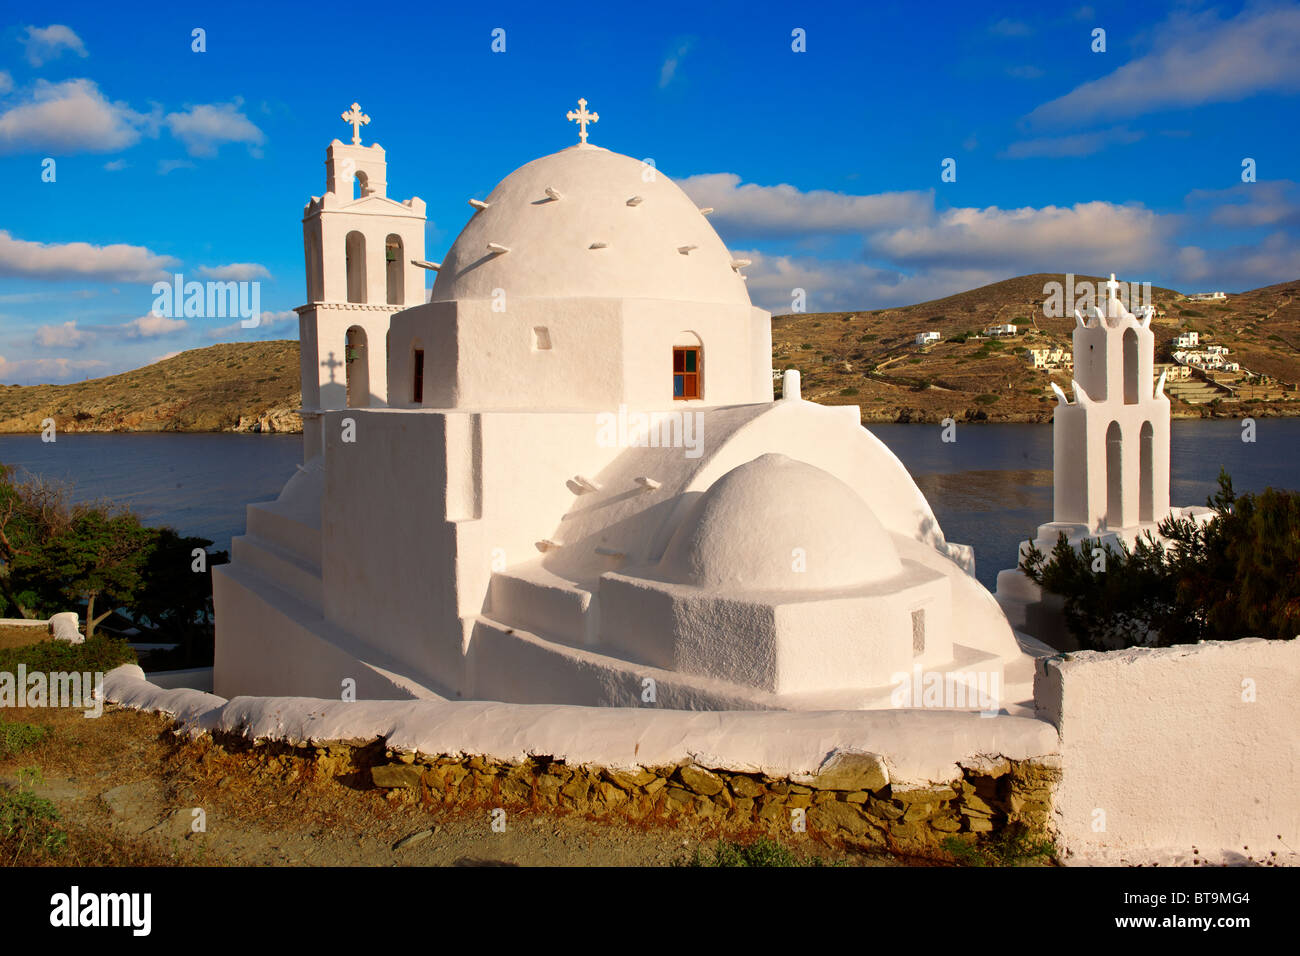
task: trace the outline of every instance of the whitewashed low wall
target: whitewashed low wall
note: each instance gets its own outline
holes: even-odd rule
[[[1068,854],[1097,861],[1236,861],[1293,862],[1300,847],[1300,641],[1241,640],[1166,648],[1074,653],[1039,661],[1035,690],[1040,716],[1053,722],[1060,730],[1063,773],[1054,804],[1060,845]]]
[[[623,768],[669,765],[691,759],[711,768],[794,777],[814,773],[834,751],[870,751],[883,756],[892,782],[914,786],[946,783],[961,776],[963,767],[979,767],[989,756],[1054,764],[1058,737],[1050,723],[1026,717],[983,718],[977,713],[906,710],[799,712],[777,711],[692,711],[430,700],[359,700],[353,703],[297,697],[236,697],[230,700],[195,690],[161,688],[147,680],[138,665],[122,665],[105,676],[105,697],[124,706],[172,715],[191,732],[237,733],[251,740],[276,740],[298,745],[343,742],[364,743],[381,737],[395,751],[428,755],[478,755],[509,763],[540,753],[577,765]]]

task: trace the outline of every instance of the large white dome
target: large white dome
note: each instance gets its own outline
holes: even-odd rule
[[[486,199],[488,208],[477,210],[447,253],[432,291],[432,301],[491,298],[499,288],[509,297],[599,297],[660,299],[750,305],[744,281],[733,267],[731,255],[698,207],[667,177],[636,159],[593,146],[581,144],[530,162],[505,178]],[[509,252],[490,252],[489,242],[508,248]]]
[[[671,581],[714,589],[799,591],[850,588],[900,575],[903,568],[892,539],[865,501],[848,485],[819,467],[771,452],[727,472],[708,489],[684,517],[661,559],[658,572]]]

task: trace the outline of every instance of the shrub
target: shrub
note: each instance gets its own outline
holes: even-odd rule
[[[57,809],[52,802],[33,793],[30,788],[21,784],[15,789],[0,791],[0,852],[8,863],[44,862],[50,858],[60,856],[67,847],[68,834],[57,826],[60,820]],[[20,771],[20,779],[30,780],[39,777],[39,772],[33,769]]]
[[[0,717],[0,761],[16,755],[38,743],[48,735],[48,729],[44,726],[21,723]]]
[[[988,393],[984,393],[975,397],[974,401],[979,404],[984,405],[990,405],[999,401],[999,396]]]
[[[1049,557],[1031,546],[1020,563],[1021,571],[1043,587],[1064,597],[1066,623],[1082,646],[1099,651],[1129,646],[1161,646],[1248,637],[1292,640],[1300,631],[1300,493],[1268,489],[1258,494],[1235,495],[1229,475],[1221,470],[1218,491],[1207,500],[1216,517],[1207,525],[1172,517],[1159,524],[1159,533],[1170,541],[1168,547],[1147,535],[1130,548],[1098,547],[1097,541],[1087,541],[1076,551],[1061,535]]]
[[[0,671],[14,671],[19,664],[24,664],[29,671],[107,672],[124,663],[137,663],[136,655],[125,639],[96,634],[78,646],[60,641],[46,641],[19,647],[0,649]]]
[[[855,387],[845,387],[840,390],[839,394],[842,396],[855,396],[859,394],[859,389]]]

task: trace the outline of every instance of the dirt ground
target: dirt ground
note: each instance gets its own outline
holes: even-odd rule
[[[624,821],[604,822],[554,811],[510,811],[503,832],[493,831],[491,807],[459,808],[406,802],[401,794],[362,788],[353,774],[321,772],[315,761],[287,755],[271,756],[264,747],[229,753],[206,738],[193,741],[175,736],[169,719],[111,706],[99,719],[85,719],[79,711],[18,709],[0,712],[0,719],[42,725],[51,731],[44,740],[0,762],[0,787],[26,786],[55,805],[70,840],[60,863],[79,865],[618,866],[665,866],[687,861],[698,847],[711,847],[715,837],[699,827],[641,826]],[[900,861],[853,854],[816,843],[807,835],[792,834],[785,840],[796,854],[858,865],[890,865]]]

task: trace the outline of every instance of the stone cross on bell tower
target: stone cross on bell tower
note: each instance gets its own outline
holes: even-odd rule
[[[361,125],[368,125],[370,121],[369,116],[361,112],[360,104],[354,101],[349,110],[341,114],[342,120],[353,125],[353,134],[352,143],[355,145],[361,145],[360,129]]]

